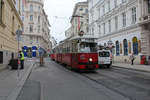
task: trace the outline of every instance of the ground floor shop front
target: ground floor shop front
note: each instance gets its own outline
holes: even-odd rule
[[[108,35],[101,38],[97,41],[99,45],[103,45],[106,46],[108,45],[108,41],[112,41],[114,48],[112,48],[113,60],[115,62],[126,63],[130,63],[131,61],[130,62],[130,57],[132,54],[136,57],[135,58],[134,62],[137,64],[150,64],[150,31],[142,30],[142,28],[140,27],[136,27],[136,28],[124,31],[121,32]]]

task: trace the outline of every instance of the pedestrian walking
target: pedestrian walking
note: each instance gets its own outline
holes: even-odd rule
[[[132,66],[134,63],[135,57],[133,53],[132,53],[130,57],[131,63]]]
[[[20,65],[21,65],[20,69],[24,69],[24,55],[22,51],[19,51],[20,57]]]

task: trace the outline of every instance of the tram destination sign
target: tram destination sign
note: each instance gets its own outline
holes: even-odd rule
[[[81,39],[81,42],[94,42],[94,39]]]

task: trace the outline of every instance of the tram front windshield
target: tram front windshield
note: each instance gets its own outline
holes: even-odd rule
[[[85,53],[96,53],[97,51],[96,47],[96,43],[80,43],[80,52]]]

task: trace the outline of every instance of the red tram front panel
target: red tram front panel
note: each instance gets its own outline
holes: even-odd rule
[[[97,69],[98,67],[98,57],[97,53],[74,53],[76,54],[72,54],[72,66],[73,68],[82,69]]]

